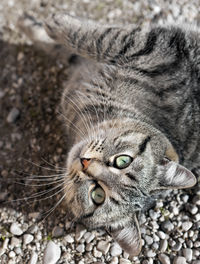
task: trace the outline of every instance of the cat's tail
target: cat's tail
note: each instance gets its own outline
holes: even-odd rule
[[[24,15],[19,18],[18,21],[18,27],[20,30],[20,32],[25,33],[25,34],[33,44],[36,49],[42,50],[46,53],[52,57],[60,60],[63,62],[76,63],[77,59],[77,56],[75,55],[62,45],[60,45],[53,40],[53,39],[49,37],[45,29],[44,28],[43,23],[39,21],[32,16],[26,13],[24,13]]]

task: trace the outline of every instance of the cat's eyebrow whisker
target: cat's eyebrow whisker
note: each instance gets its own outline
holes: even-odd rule
[[[36,180],[41,181],[39,180],[44,181],[52,181],[57,179],[58,178],[65,178],[66,174],[59,174],[55,175],[47,175],[49,176],[45,175],[38,175],[40,176],[36,175],[31,175],[29,178],[25,177],[19,178],[17,179],[32,180]]]
[[[40,164],[34,163],[34,162],[23,158],[24,161],[28,162],[33,165],[39,168],[40,168],[51,171],[57,172],[57,170],[55,169],[53,169],[39,165]]]
[[[83,123],[85,127],[88,134],[89,136],[89,131],[90,129],[88,124],[87,121],[86,117],[84,116],[80,108],[71,98],[67,97],[65,97],[65,101],[66,99],[69,100],[71,102],[71,106],[72,106],[74,110],[79,116],[83,121]],[[78,111],[76,109],[77,107]]]
[[[52,167],[56,169],[54,170],[60,171],[61,171],[61,172],[66,170],[68,168],[64,167],[58,167],[53,164],[49,162],[45,159],[43,157],[41,158],[42,160],[43,161]]]
[[[75,92],[80,94],[80,95],[85,97],[87,101],[88,99],[90,103],[91,102],[92,105],[95,111],[95,113],[97,117],[98,121],[98,126],[99,124],[99,118],[98,113],[95,106],[94,107],[94,103],[93,103],[91,98],[87,97],[84,93],[82,93],[79,91]],[[88,112],[88,116],[90,116],[90,121],[89,119],[91,126],[91,127],[93,130],[94,134],[94,138],[96,138],[96,134],[95,130],[94,125],[93,125],[91,120],[92,120],[91,114]],[[87,104],[86,107],[87,109]]]
[[[92,123],[92,117],[89,111],[88,110],[87,104],[83,103],[83,97],[82,99],[83,93],[80,92],[81,91],[76,91],[77,96],[78,95],[79,99],[79,103],[81,103],[84,109],[84,112],[88,119],[88,121],[90,124],[90,126],[88,132],[89,141],[91,142],[93,137],[94,137],[95,133],[94,127]],[[90,134],[93,129],[93,136],[90,135]],[[79,93],[79,95],[77,94]],[[88,101],[88,98],[87,99]]]
[[[77,126],[70,121],[64,114],[59,112],[58,110],[57,113],[61,115],[66,121],[70,123],[70,125],[74,126],[69,128],[74,130],[73,131],[77,134],[77,132],[79,132],[79,136],[80,136],[82,140],[86,140],[85,139],[86,136],[84,132],[80,130]],[[66,123],[65,125],[67,125]]]
[[[64,179],[57,179],[59,180],[55,180],[47,183],[39,184],[32,184],[31,182],[31,184],[19,182],[18,181],[14,181],[12,182],[19,185],[28,186],[37,187],[35,186],[39,187],[53,185],[60,182],[64,182]]]
[[[63,173],[52,174],[48,175],[41,175],[28,173],[21,171],[19,171],[15,170],[15,174],[18,176],[19,176],[20,179],[27,179],[32,177],[39,178],[45,178],[43,179],[50,178],[55,178],[59,176],[63,176],[68,174],[67,173],[63,171],[62,171]],[[23,177],[23,175],[27,176],[29,177]],[[14,179],[12,178],[10,177],[10,179]]]
[[[57,175],[57,177],[55,176],[51,178],[51,177],[44,176],[38,177],[31,177],[33,178],[29,177],[29,178],[25,177],[21,177],[15,178],[17,177],[13,178],[11,177],[4,179],[0,179],[2,181],[12,180],[13,182],[13,180],[30,181],[48,182],[56,182],[58,180],[65,179],[66,175],[64,174],[65,175],[60,176],[62,175]]]

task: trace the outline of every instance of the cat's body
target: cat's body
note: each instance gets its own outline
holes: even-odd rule
[[[63,117],[68,126],[68,130],[72,146],[67,159],[67,168],[65,186],[66,202],[75,220],[81,221],[91,227],[105,227],[126,251],[133,255],[138,254],[141,246],[139,229],[135,214],[139,210],[145,208],[152,196],[163,189],[192,187],[196,181],[192,173],[179,164],[178,160],[190,170],[198,166],[200,162],[200,41],[199,31],[187,30],[172,26],[164,27],[153,27],[142,30],[131,25],[126,28],[118,26],[104,26],[82,20],[63,14],[54,16],[46,22],[46,28],[49,36],[58,43],[63,43],[75,53],[86,58],[79,58],[76,64],[72,66],[71,75],[65,87],[62,99]]]
[[[179,27],[170,26],[166,27],[152,27],[146,35],[140,40],[142,43],[140,47],[136,46],[127,52],[127,61],[131,55],[134,58],[129,62],[125,63],[116,67],[114,61],[110,64],[104,63],[98,63],[81,58],[73,69],[71,78],[65,92],[66,96],[70,96],[74,99],[78,90],[84,94],[80,108],[87,108],[92,115],[96,115],[91,101],[85,97],[91,97],[95,106],[101,121],[106,117],[111,120],[114,117],[128,117],[148,123],[165,134],[174,147],[178,154],[180,162],[190,169],[194,168],[200,164],[200,91],[199,85],[200,75],[200,68],[199,64],[200,54],[200,36],[198,31],[189,31]],[[65,105],[63,109],[70,118],[70,105]],[[113,36],[108,34],[107,38],[112,38]],[[146,44],[148,38],[152,39]],[[96,117],[96,122],[100,121]],[[126,32],[125,36],[130,33]],[[85,125],[81,125],[82,129]]]

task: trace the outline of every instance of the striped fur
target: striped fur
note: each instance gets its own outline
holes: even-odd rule
[[[92,21],[84,20],[63,14],[52,15],[46,22],[45,26],[47,33],[56,43],[63,44],[73,53],[79,55],[77,64],[71,68],[71,76],[65,87],[62,98],[62,114],[71,138],[71,149],[68,155],[65,188],[67,205],[76,221],[80,221],[92,228],[101,227],[106,228],[126,251],[133,255],[137,255],[141,248],[139,227],[135,215],[137,211],[143,210],[148,207],[154,197],[161,189],[176,188],[185,188],[193,186],[196,182],[194,175],[188,170],[197,167],[200,162],[200,93],[199,84],[200,39],[198,31],[194,29],[188,30],[175,26],[169,26],[163,27],[153,26],[144,29],[131,25],[125,26],[100,25]],[[92,186],[97,183],[101,186],[105,193],[106,199],[102,205],[98,206],[92,202],[90,194]],[[127,168],[120,170],[114,167],[113,161],[117,155],[130,155],[133,160]],[[86,171],[82,169],[80,158],[90,159],[91,161]],[[179,165],[178,161],[188,168]]]

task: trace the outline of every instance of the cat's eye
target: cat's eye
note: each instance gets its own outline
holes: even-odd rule
[[[129,166],[133,160],[133,158],[127,155],[123,155],[116,157],[114,161],[113,166],[119,169],[123,169]]]
[[[98,205],[102,204],[104,202],[105,198],[105,193],[103,189],[98,185],[97,187],[96,185],[96,187],[92,189],[91,193],[91,197],[94,203]]]

